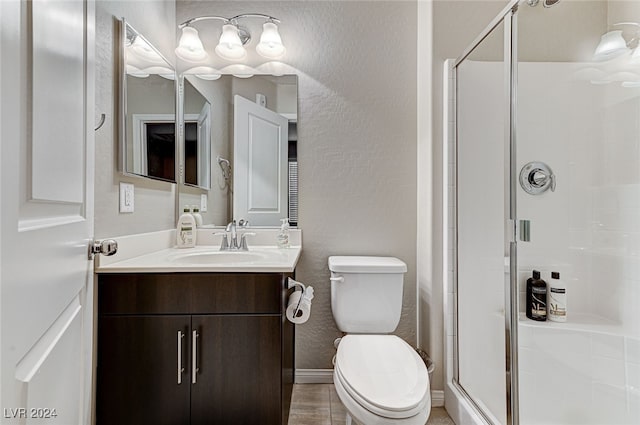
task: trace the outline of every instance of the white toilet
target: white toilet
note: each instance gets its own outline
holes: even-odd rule
[[[429,416],[431,405],[430,387],[427,370],[423,361],[414,349],[399,337],[389,334],[396,329],[400,319],[402,307],[403,275],[407,270],[406,264],[397,258],[384,257],[332,256],[328,260],[331,277],[331,301],[333,316],[340,330],[347,333],[340,341],[335,359],[333,379],[338,396],[349,412],[347,425],[352,419],[363,425],[425,425]]]

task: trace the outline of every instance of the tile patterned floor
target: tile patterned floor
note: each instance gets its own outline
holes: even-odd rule
[[[346,410],[340,401],[333,385],[331,384],[296,384],[294,387],[288,425],[344,425],[346,418]],[[426,425],[455,425],[454,423],[443,408],[432,408],[429,420]]]

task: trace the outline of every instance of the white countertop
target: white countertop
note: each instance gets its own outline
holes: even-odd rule
[[[163,272],[245,272],[249,273],[264,272],[293,272],[301,252],[301,246],[295,246],[283,249],[272,246],[256,246],[247,251],[219,251],[219,246],[199,246],[185,249],[173,248],[165,249],[100,267],[95,270],[99,273],[140,273]]]
[[[256,230],[255,245],[249,243],[249,251],[220,251],[219,246],[220,237],[213,237],[211,232],[198,230],[198,240],[204,243],[192,248],[172,248],[175,231],[167,231],[113,238],[119,243],[118,253],[111,257],[98,256],[95,266],[95,273],[168,273],[199,272],[282,273],[293,272],[301,253],[301,234],[299,229],[291,232],[292,247],[281,248],[267,244],[275,239],[275,231],[270,229],[266,231]]]

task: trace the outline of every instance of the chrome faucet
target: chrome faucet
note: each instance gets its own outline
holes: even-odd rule
[[[248,226],[249,222],[241,219],[239,224],[234,220],[226,226],[225,231],[213,234],[222,236],[222,240],[220,248],[220,251],[248,251],[246,239],[247,236],[255,236],[255,233],[249,232],[245,232],[241,234],[240,242],[238,242],[238,228],[243,229]]]
[[[237,250],[238,248],[237,233],[236,221],[234,219],[233,221],[229,223],[226,227],[225,231],[230,234],[229,250]]]

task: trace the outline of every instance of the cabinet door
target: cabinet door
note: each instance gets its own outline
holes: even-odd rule
[[[190,316],[104,316],[99,319],[98,359],[97,372],[97,397],[96,420],[98,425],[141,425],[145,424],[162,425],[188,424],[190,415],[189,342]],[[180,359],[185,370],[180,377],[182,383],[178,383],[178,363]],[[179,331],[184,337],[179,340]]]
[[[213,424],[228,425],[279,425],[281,421],[281,358],[280,315],[203,315],[192,317],[192,330],[198,333],[196,348],[196,361],[198,370],[195,383],[191,385],[191,425]]]

